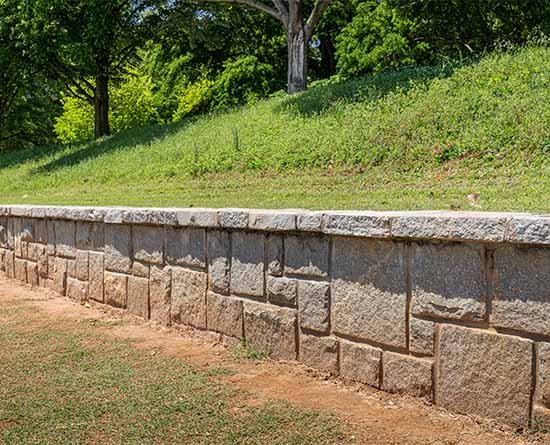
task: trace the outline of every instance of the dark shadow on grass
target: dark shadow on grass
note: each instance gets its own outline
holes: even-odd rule
[[[306,92],[293,96],[287,97],[277,105],[276,111],[305,116],[312,116],[323,112],[340,103],[349,103],[375,101],[379,100],[388,94],[400,90],[407,90],[414,85],[427,84],[433,79],[447,77],[453,73],[455,67],[448,65],[442,65],[431,67],[416,67],[404,68],[400,70],[375,74],[361,78],[351,79],[342,79],[337,77],[316,82]]]

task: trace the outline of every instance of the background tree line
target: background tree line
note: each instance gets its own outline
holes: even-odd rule
[[[285,88],[292,92],[303,90],[308,82],[333,76],[356,77],[405,66],[438,64],[443,61],[475,58],[499,45],[524,43],[538,34],[550,34],[550,2],[546,0],[236,0],[215,1],[191,0],[0,0],[0,149],[14,149],[59,141],[74,142],[138,126],[176,121],[197,114],[219,111],[255,101]]]

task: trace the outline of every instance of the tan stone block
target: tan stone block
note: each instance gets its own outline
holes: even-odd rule
[[[169,268],[161,268],[153,265],[150,270],[149,286],[150,288],[150,319],[154,322],[166,326],[170,326],[171,296],[171,274]]]
[[[369,385],[378,388],[380,387],[380,377],[382,354],[382,350],[368,345],[361,344],[340,340],[340,373],[343,377]]]
[[[47,278],[49,275],[49,264],[48,257],[46,253],[46,251],[44,251],[43,255],[41,255],[38,259],[38,273],[40,277]]]
[[[441,325],[439,337],[439,381],[437,387],[436,402],[444,407],[457,412],[491,418],[518,427],[528,426],[531,394],[533,342],[527,339],[469,328],[449,325]]]
[[[542,343],[536,343],[537,377],[537,383],[536,387],[537,389],[536,400],[542,404],[545,408],[550,408],[550,343]]]
[[[317,337],[317,336],[301,334],[300,336],[299,355],[299,360],[306,365],[319,370],[327,372],[333,375],[338,375],[338,340],[333,337]]]
[[[296,339],[296,311],[292,309],[272,306],[265,304],[253,302],[244,302],[244,326],[246,342],[253,348],[271,355],[274,359],[292,360],[296,359],[297,354]]]
[[[88,283],[86,282],[80,281],[77,279],[69,277],[67,280],[67,286],[66,295],[76,302],[82,303],[88,300]]]
[[[54,290],[61,295],[65,295],[66,284],[67,276],[67,260],[62,258],[55,257],[51,257],[53,264],[52,271],[52,275]]]
[[[76,256],[75,266],[76,272],[76,278],[82,281],[87,281],[89,276],[89,252],[87,251],[78,250]]]
[[[277,277],[267,276],[267,290],[268,298],[270,303],[280,304],[288,306],[296,306],[297,294],[297,282],[296,280],[283,277]]]
[[[150,270],[150,266],[136,261],[134,261],[132,265],[132,272],[134,276],[136,276],[144,278],[149,278]]]
[[[131,276],[128,279],[128,285],[127,308],[131,314],[147,319],[149,318],[149,279]]]
[[[194,271],[173,266],[172,271],[171,317],[172,323],[183,323],[198,328],[206,329],[206,302],[207,280],[207,273]]]
[[[76,278],[76,260],[74,259],[67,259],[67,276],[72,278]]]
[[[435,327],[435,323],[430,321],[414,318],[410,318],[410,350],[415,353],[420,354],[433,355],[434,351]]]
[[[208,292],[207,297],[207,326],[209,330],[218,332],[225,335],[237,338],[243,338],[243,303],[238,299],[228,296],[219,295],[212,292]]]
[[[15,261],[15,279],[16,279],[25,283],[27,282],[27,262],[24,260],[16,258]]]
[[[88,260],[89,264],[89,294],[90,298],[96,301],[100,302],[104,302],[104,257],[103,253],[94,252],[90,252]]]
[[[120,308],[125,308],[127,303],[127,282],[128,278],[126,275],[109,272],[104,272],[104,293],[105,303],[112,306]]]
[[[8,278],[14,278],[15,276],[15,256],[14,252],[8,250],[5,254],[5,259],[4,257],[5,265],[5,271]]]
[[[425,397],[431,400],[432,396],[433,381],[432,372],[433,363],[431,360],[421,359],[411,356],[384,351],[382,357],[382,389],[389,392],[406,394],[419,397]]]
[[[39,281],[38,266],[36,263],[28,262],[27,265],[27,283],[34,287],[38,287],[39,285]]]
[[[27,253],[28,259],[34,262],[38,262],[41,257],[45,255],[46,246],[41,244],[35,243],[29,243]]]
[[[298,287],[299,324],[301,328],[323,333],[327,333],[329,329],[330,315],[329,311],[330,303],[330,283],[310,281],[299,281]]]

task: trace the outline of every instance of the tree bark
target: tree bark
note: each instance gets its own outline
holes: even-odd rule
[[[109,101],[108,84],[109,78],[107,74],[102,73],[96,76],[96,83],[94,96],[95,132],[95,138],[99,138],[105,136],[110,135],[109,114]]]
[[[308,45],[304,28],[301,23],[297,24],[294,26],[289,26],[287,34],[288,46],[288,93],[291,94],[301,92],[307,89],[307,67]]]

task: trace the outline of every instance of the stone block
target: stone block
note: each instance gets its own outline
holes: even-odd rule
[[[150,292],[150,320],[164,326],[170,326],[171,293],[171,273],[169,268],[161,268],[157,266],[152,266],[150,270],[149,286]]]
[[[132,264],[132,274],[135,276],[145,278],[149,278],[150,271],[150,267],[152,267],[148,264],[145,264],[135,261]]]
[[[299,324],[301,328],[316,331],[322,333],[328,332],[330,319],[330,283],[310,281],[299,281],[298,286]]]
[[[382,354],[382,350],[368,345],[361,344],[340,340],[340,372],[341,376],[359,382],[378,388],[380,387],[380,378]]]
[[[13,247],[15,255],[19,258],[23,256],[22,245],[22,218],[12,218],[12,231]]]
[[[389,392],[395,393],[406,394],[418,397],[425,397],[432,400],[433,376],[432,368],[433,364],[431,360],[422,359],[411,356],[384,351],[382,357],[382,389]]]
[[[411,351],[418,354],[433,355],[434,351],[435,327],[435,323],[430,321],[414,318],[410,318],[410,343],[409,347]]]
[[[288,308],[282,308],[254,302],[244,302],[244,325],[245,337],[247,344],[253,348],[266,353],[275,359],[290,360],[295,360],[297,355],[296,338],[296,311]]]
[[[72,278],[76,278],[76,259],[67,259],[67,276]]]
[[[529,419],[532,379],[533,342],[523,338],[497,334],[492,332],[450,325],[441,325],[439,337],[439,364],[436,403],[450,410],[470,415],[477,415],[494,419],[518,427],[527,427]]]
[[[132,264],[131,253],[131,227],[127,225],[109,224],[105,224],[105,269],[110,271],[122,273],[130,273]]]
[[[133,226],[133,247],[134,259],[140,262],[162,265],[164,261],[164,228],[160,227],[146,226],[141,226]]]
[[[249,229],[266,231],[289,231],[296,230],[296,212],[287,212],[279,210],[254,210],[250,212],[248,226]]]
[[[33,219],[34,233],[34,241],[43,245],[47,244],[48,240],[47,221],[43,219]]]
[[[38,267],[37,263],[29,262],[27,264],[27,282],[33,287],[38,287],[39,285],[39,280]]]
[[[293,307],[296,306],[297,296],[297,282],[296,280],[283,277],[275,277],[267,276],[267,291],[269,302]]]
[[[266,235],[267,251],[267,274],[274,276],[282,276],[283,272],[283,257],[284,251],[283,238],[281,235],[271,234]]]
[[[15,258],[15,279],[16,279],[25,283],[27,282],[27,263],[26,261],[21,259]]]
[[[218,212],[214,209],[206,209],[194,208],[192,209],[182,209],[176,211],[178,225],[186,227],[194,227],[213,228],[218,226]]]
[[[88,278],[89,276],[89,297],[94,300],[100,302],[104,302],[104,257],[103,253],[95,252],[90,252],[88,262],[89,260]]]
[[[46,221],[47,235],[47,243],[46,250],[48,255],[55,255],[55,221],[48,220]]]
[[[337,333],[399,347],[406,347],[406,312],[407,308],[406,285],[406,276],[404,260],[404,245],[399,242],[356,238],[334,238],[332,261],[333,268],[332,292],[332,312],[333,330]]]
[[[243,305],[242,301],[233,297],[220,295],[208,291],[207,298],[207,324],[208,330],[214,331],[232,337],[239,338],[243,338]]]
[[[550,409],[550,343],[537,343],[536,346],[537,374],[537,378],[536,389],[537,387],[536,401],[546,408]]]
[[[41,257],[45,255],[46,247],[45,245],[36,243],[29,243],[27,247],[27,258],[32,261],[37,262]]]
[[[0,217],[0,247],[4,248],[8,248],[8,218],[6,217]]]
[[[484,320],[486,312],[486,283],[484,269],[484,251],[483,246],[463,244],[441,244],[437,243],[421,244],[414,243],[412,247],[411,274],[412,282],[412,313],[416,315],[475,321]]]
[[[105,303],[112,306],[120,308],[126,308],[127,302],[127,287],[128,278],[126,275],[109,272],[104,272],[104,295]]]
[[[53,290],[61,295],[65,295],[66,286],[67,278],[67,260],[63,258],[51,257],[52,263],[53,263],[51,269],[53,284]]]
[[[337,235],[354,236],[374,238],[384,238],[390,236],[390,225],[388,216],[380,212],[326,212],[324,215],[323,232],[328,234]]]
[[[264,277],[265,245],[265,239],[263,234],[242,232],[234,232],[232,235],[232,256],[230,288],[232,294],[244,295],[258,297],[264,297]]]
[[[87,281],[89,275],[88,271],[89,267],[89,251],[78,250],[76,256],[75,269],[76,267],[76,278],[82,281]]]
[[[38,268],[38,273],[40,277],[44,278],[48,278],[49,276],[49,262],[48,257],[46,253],[46,251],[45,250],[43,255],[39,256],[37,264]]]
[[[544,244],[550,244],[550,218],[543,216],[534,216],[525,215],[510,219],[508,226],[508,240],[513,243]]]
[[[310,335],[300,334],[299,355],[299,360],[308,366],[334,375],[338,375],[338,339],[331,337],[321,337]]]
[[[219,226],[223,228],[234,229],[245,229],[248,227],[249,215],[249,211],[242,209],[223,209],[218,213],[219,222]]]
[[[301,231],[321,232],[322,224],[323,212],[305,212],[297,215],[297,229]]]
[[[205,250],[206,230],[199,228],[176,228],[168,227],[166,230],[166,260],[169,264],[183,266],[202,268],[206,268]]]
[[[215,292],[225,294],[229,293],[230,271],[230,265],[231,245],[229,232],[215,230],[208,233],[207,237],[209,288]]]
[[[149,279],[131,276],[128,279],[127,309],[131,314],[147,319],[149,318]]]
[[[172,267],[172,274],[171,305],[171,317],[172,323],[180,323],[203,329],[206,328],[206,302],[207,280],[207,274],[203,272],[199,272],[176,267]]]
[[[285,236],[285,273],[295,275],[325,278],[328,276],[329,248],[329,243],[328,238],[313,235],[295,236]]]
[[[54,221],[55,241],[55,249],[56,255],[71,258],[75,258],[76,254],[76,226],[75,222],[69,221]]]
[[[76,246],[78,249],[89,250],[95,250],[99,251],[103,250],[105,242],[104,227],[103,223],[97,223],[77,221],[76,230]]]
[[[5,270],[7,277],[9,278],[15,278],[15,256],[14,252],[8,251],[7,250],[4,256]]]
[[[68,277],[67,280],[67,284],[66,295],[73,300],[77,302],[82,303],[88,300],[88,282],[79,281],[78,279]]]
[[[550,335],[550,318],[548,314],[550,307],[550,288],[548,284],[548,278],[550,274],[550,248],[508,246],[498,248],[495,252],[495,266],[491,322],[497,326],[539,334]]]

